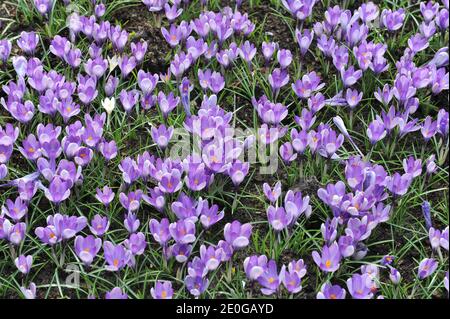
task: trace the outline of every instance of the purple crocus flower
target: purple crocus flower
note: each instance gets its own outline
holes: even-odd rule
[[[250,65],[251,65],[251,62],[255,55],[256,55],[257,51],[256,47],[250,42],[248,41],[244,41],[246,42],[242,45],[240,47],[238,51],[240,57]]]
[[[377,119],[373,121],[369,124],[369,125],[366,132],[369,139],[372,144],[376,144],[376,143],[384,138],[387,134],[384,124],[381,119]]]
[[[180,97],[175,97],[173,92],[171,92],[166,96],[161,90],[158,94],[157,99],[159,107],[165,118],[167,118],[168,114],[174,109],[176,108],[180,101]]]
[[[168,145],[169,142],[172,137],[174,129],[171,127],[168,128],[163,124],[157,128],[153,126],[152,125],[151,132],[151,136],[153,140],[161,149],[165,149]]]
[[[67,51],[67,52],[64,56],[64,61],[68,64],[74,69],[78,68],[80,66],[81,62],[81,57],[82,53],[80,49],[76,48],[75,48]]]
[[[178,221],[170,224],[169,227],[169,231],[172,237],[177,243],[182,244],[189,244],[194,242],[196,238],[195,235],[195,225],[192,221],[188,220],[180,220]]]
[[[156,281],[155,286],[151,288],[150,292],[153,299],[172,299],[173,295],[172,283],[169,281]]]
[[[329,272],[333,272],[337,270],[340,266],[341,255],[340,253],[338,244],[335,242],[329,246],[325,245],[322,249],[322,256],[317,251],[313,251],[312,256],[314,260],[317,265],[322,271]]]
[[[394,31],[398,30],[402,27],[404,20],[406,16],[405,10],[401,7],[400,9],[393,11],[389,9],[383,9],[383,10],[380,16],[380,26],[384,27],[389,31]]]
[[[118,271],[126,266],[130,261],[131,257],[131,253],[129,250],[125,249],[123,245],[116,245],[106,240],[103,244],[104,256],[107,263],[106,270],[111,271]]]
[[[147,245],[146,239],[144,234],[141,232],[133,234],[130,235],[129,239],[126,239],[123,244],[133,255],[142,255]]]
[[[124,225],[127,231],[131,234],[131,233],[135,233],[138,229],[140,225],[140,221],[137,217],[135,213],[134,215],[131,211],[128,211],[127,215],[125,217],[124,221]]]
[[[6,39],[2,40],[0,40],[0,61],[4,64],[6,63],[10,55],[11,51],[12,45],[10,41]]]
[[[107,97],[111,97],[114,93],[119,83],[119,79],[117,77],[113,76],[109,76],[107,79],[107,80],[104,87],[105,93]]]
[[[195,61],[207,51],[208,47],[208,43],[201,39],[196,40],[193,36],[191,36],[187,38],[186,42],[186,46],[187,52],[192,58]]]
[[[5,203],[6,205],[7,206],[2,206],[1,211],[1,216],[5,215],[9,217],[16,222],[20,221],[28,212],[28,208],[27,203],[23,201],[20,197],[17,197],[14,203],[11,199],[7,199]]]
[[[274,42],[269,42],[271,43],[265,42],[263,42],[262,45],[262,51],[266,64],[271,60],[274,54],[278,47],[278,44]]]
[[[422,172],[422,162],[421,158],[416,160],[413,156],[411,156],[406,159],[403,160],[403,166],[405,173],[409,174],[414,178],[420,176]]]
[[[113,140],[109,141],[111,142],[103,141],[98,144],[98,149],[99,151],[106,160],[109,161],[113,159],[117,156],[118,152],[117,145],[115,141]]]
[[[224,89],[225,85],[225,78],[218,72],[214,72],[210,75],[212,76],[209,78],[208,88],[215,94],[217,94]]]
[[[141,41],[134,43],[133,41],[130,46],[132,55],[135,57],[136,61],[138,64],[143,62],[144,58],[148,48],[148,43],[145,41]]]
[[[185,281],[184,280],[186,287],[193,296],[198,297],[206,290],[209,284],[209,280],[207,278],[203,278],[200,276],[196,276],[194,277],[190,276],[186,276]]]
[[[281,183],[279,180],[275,185],[273,189],[271,189],[270,185],[266,183],[263,184],[263,191],[266,197],[270,202],[275,203],[277,203],[276,202],[281,194]]]
[[[321,286],[321,290],[317,293],[317,299],[328,299],[332,300],[339,299],[345,299],[346,295],[346,290],[338,285],[331,285],[330,283],[326,283]]]
[[[28,256],[22,255],[21,255],[17,257],[14,262],[17,268],[21,273],[25,275],[28,274],[32,266],[33,262],[33,256],[31,255],[26,255]]]
[[[151,75],[151,73],[150,72],[146,73],[145,71],[139,69],[138,74],[138,84],[144,95],[151,94],[156,87],[159,77],[157,74]]]
[[[313,93],[322,89],[325,85],[325,83],[321,83],[320,77],[316,74],[317,73],[313,71],[309,73],[304,75],[303,76],[301,80],[297,80],[293,85],[292,83],[292,87],[294,91],[299,98],[306,99],[310,97],[311,97],[312,93]]]
[[[113,191],[107,186],[104,186],[102,190],[98,188],[96,190],[96,196],[95,196],[97,200],[107,207],[108,207],[111,202],[113,201],[114,197],[115,196]]]
[[[289,74],[286,69],[281,69],[277,68],[273,70],[273,71],[268,77],[269,84],[270,84],[275,96],[277,95],[281,87],[283,87],[289,83]]]
[[[400,283],[401,279],[401,275],[399,271],[396,268],[389,266],[389,278],[393,284],[397,284]]]
[[[423,138],[424,136],[425,141],[428,141],[436,134],[437,130],[437,125],[438,125],[437,121],[433,121],[431,117],[429,116],[428,115],[425,119],[425,120],[422,125],[421,131]]]
[[[171,239],[171,235],[169,229],[169,221],[167,218],[163,218],[159,223],[156,219],[151,219],[149,223],[149,228],[152,235],[155,241],[159,243],[161,246],[165,246],[167,242]]]
[[[321,228],[321,232],[324,239],[327,243],[328,244],[330,244],[334,242],[337,236],[337,232],[338,220],[335,216],[331,221],[328,217],[325,223],[322,223]]]
[[[120,68],[121,72],[121,75],[123,79],[127,78],[129,74],[133,71],[137,64],[137,61],[135,57],[133,56],[130,57],[126,55],[123,56],[118,59],[119,70]]]
[[[422,34],[418,33],[410,38],[409,40],[408,38],[408,45],[412,52],[415,53],[419,52],[428,48],[429,44],[428,39],[424,36]]]
[[[266,256],[264,255],[259,256],[255,255],[248,257],[244,260],[244,270],[248,279],[252,280],[256,280],[266,271],[267,267],[267,263],[268,261]]]
[[[276,232],[278,232],[286,228],[292,221],[293,217],[291,212],[286,212],[284,208],[280,207],[276,208],[271,205],[270,205],[267,210],[267,214],[268,220],[270,224]]]
[[[442,231],[440,239],[440,243],[441,247],[448,251],[449,249],[449,226],[448,226]]]
[[[431,258],[424,258],[420,263],[418,269],[418,278],[422,280],[433,274],[436,270],[438,266],[438,263],[435,259]]]
[[[441,232],[441,231],[436,229],[432,227],[430,227],[428,233],[429,239],[431,246],[434,250],[436,250],[440,248]]]
[[[282,49],[277,52],[277,60],[281,67],[281,69],[285,69],[291,64],[293,59],[291,51],[286,49]]]
[[[75,239],[75,251],[77,255],[83,262],[86,266],[90,266],[96,256],[101,248],[102,244],[102,240],[91,235],[86,236],[88,237],[77,236]]]
[[[31,282],[28,288],[21,286],[20,289],[22,293],[26,300],[27,299],[35,299],[36,295],[36,287],[35,283]]]
[[[430,22],[435,16],[438,13],[439,9],[439,4],[432,1],[428,1],[427,3],[423,2],[420,3],[420,10],[425,22]]]
[[[296,29],[296,39],[300,49],[300,53],[302,56],[306,54],[311,44],[314,37],[314,31],[312,31],[308,29],[304,29],[303,31],[298,31],[300,30]]]
[[[352,90],[351,88],[348,88],[346,91],[346,99],[347,103],[351,109],[353,109],[358,105],[362,98],[363,94],[363,92],[359,92],[355,89],[356,90]]]
[[[17,45],[21,48],[24,53],[28,54],[33,55],[37,46],[39,42],[39,36],[34,32],[28,32],[22,31],[18,40],[17,41]]]
[[[38,184],[36,181],[32,180],[27,180],[29,181],[23,180],[19,180],[17,187],[18,187],[19,196],[21,199],[27,203],[29,203],[36,193],[38,188]]]
[[[203,200],[199,199],[197,206],[197,209],[200,221],[203,227],[206,229],[210,228],[210,227],[218,222],[223,219],[224,215],[224,211],[223,210],[219,212],[219,207],[216,205],[211,205],[210,207],[207,200]]]
[[[369,274],[365,274],[359,275],[361,274],[353,274],[352,277],[347,280],[347,287],[350,294],[354,299],[371,299],[373,296],[372,290],[371,292],[372,279]]]
[[[8,174],[8,167],[4,164],[2,164],[4,163],[0,164],[0,180],[4,179]]]
[[[169,45],[173,48],[174,48],[179,45],[180,41],[181,41],[182,37],[181,29],[179,28],[174,24],[172,24],[169,30],[163,27],[161,29],[162,34],[165,39]]]
[[[273,294],[277,292],[280,286],[281,280],[280,281],[280,276],[278,273],[276,262],[274,260],[270,260],[267,264],[267,267],[263,273],[257,279],[260,285],[262,286],[261,291],[264,295],[269,295]]]
[[[345,87],[349,87],[355,84],[362,76],[362,70],[355,70],[354,66],[350,66],[346,69],[344,68],[340,70],[341,78]]]
[[[70,181],[66,181],[62,179],[58,176],[55,176],[50,183],[49,188],[43,187],[46,198],[57,205],[68,198],[69,197],[71,192],[70,188],[72,183]]]
[[[373,2],[369,1],[369,2],[361,4],[361,5],[358,10],[358,12],[362,21],[366,23],[374,20],[378,17],[379,13],[378,5],[377,7]]]
[[[140,201],[142,197],[142,192],[141,190],[138,190],[130,192],[128,194],[122,193],[119,194],[119,198],[120,202],[125,209],[129,212],[134,212],[138,210],[140,206]]]
[[[156,187],[152,189],[149,189],[148,195],[144,194],[142,198],[143,198],[145,202],[157,209],[158,211],[162,211],[164,208],[166,202],[165,200],[164,193],[157,187]]]
[[[184,244],[180,244],[176,243],[168,248],[167,253],[166,251],[165,256],[171,257],[170,256],[174,257],[176,261],[180,263],[184,263],[187,261],[191,254],[192,250],[192,245]]]
[[[93,234],[100,237],[102,236],[108,231],[110,224],[108,217],[96,214],[91,221],[91,225],[88,225],[91,232]]]
[[[181,172],[177,169],[173,169],[170,173],[168,172],[163,174],[160,181],[158,185],[159,188],[162,192],[172,194],[178,192],[181,188],[183,184],[181,178]]]
[[[128,295],[122,291],[123,290],[119,287],[115,287],[110,291],[105,294],[105,299],[118,300],[128,299]]]
[[[249,171],[249,163],[244,163],[239,160],[237,160],[228,168],[227,172],[232,180],[236,188],[242,182]]]
[[[198,213],[196,207],[195,207],[197,203],[189,196],[187,196],[183,191],[179,196],[177,200],[173,202],[171,206],[172,210],[175,214],[180,220],[189,220],[193,222],[194,224],[198,219],[197,215]]]
[[[292,294],[298,293],[302,290],[301,281],[301,277],[299,273],[291,269],[287,271],[284,265],[280,273],[280,279],[287,290]]]
[[[98,95],[98,91],[96,89],[97,82],[96,78],[91,77],[87,75],[87,76],[83,77],[80,73],[78,76],[78,84],[77,88],[78,96],[81,102],[86,105],[91,103],[97,96]]]
[[[252,230],[252,227],[249,223],[243,224],[236,220],[231,223],[227,223],[224,228],[224,235],[225,239],[233,248],[238,249],[248,246]]]
[[[127,92],[126,90],[122,90],[119,95],[119,98],[122,105],[125,111],[129,114],[134,106],[136,105],[139,99],[139,92],[136,90],[131,90]]]
[[[1,223],[0,224],[0,229],[3,234],[2,234],[1,238],[7,239],[10,243],[17,246],[21,244],[25,238],[26,224],[23,222],[15,224],[12,224],[8,219],[0,218]]]
[[[396,172],[392,176],[387,178],[386,186],[390,192],[391,191],[395,196],[403,196],[408,190],[409,186],[410,186],[412,181],[412,177],[410,174],[406,174],[400,175],[400,174]]]

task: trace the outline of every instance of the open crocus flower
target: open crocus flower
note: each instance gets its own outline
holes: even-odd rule
[[[252,227],[249,223],[243,224],[236,220],[231,223],[227,223],[224,228],[224,235],[225,239],[233,248],[238,249],[248,246],[252,230]]]
[[[26,215],[28,211],[28,207],[24,201],[19,197],[18,196],[14,202],[12,200],[8,199],[6,201],[6,206],[2,206],[1,213],[3,215],[5,215],[9,217],[15,221],[15,222],[19,221]]]
[[[340,253],[338,244],[335,242],[329,246],[325,245],[322,249],[322,256],[317,251],[313,251],[312,256],[314,261],[321,270],[327,272],[333,272],[337,270],[340,266],[341,255]]]
[[[107,263],[106,269],[109,271],[118,271],[128,265],[131,259],[131,251],[127,250],[123,245],[116,245],[106,240],[103,244],[104,256]]]
[[[169,226],[169,231],[172,237],[177,243],[182,244],[187,244],[192,243],[196,240],[195,233],[195,225],[192,221],[188,220],[180,220],[177,222],[171,223]]]
[[[36,287],[35,283],[31,282],[28,288],[22,286],[20,289],[25,299],[35,299],[36,297]]]
[[[322,285],[321,289],[317,294],[317,299],[332,299],[330,300],[339,299],[345,299],[346,295],[346,290],[338,285],[331,285],[330,283],[326,283]]]
[[[14,262],[18,270],[23,274],[28,274],[32,266],[33,262],[33,256],[29,255],[28,256],[22,255],[20,255],[20,256],[16,258]]]
[[[153,299],[172,299],[173,295],[172,283],[169,281],[156,281],[155,286],[151,288],[150,292]]]
[[[151,136],[153,140],[161,149],[165,149],[168,145],[173,135],[174,130],[173,126],[168,128],[163,124],[158,127],[157,128],[153,126],[151,129]]]
[[[205,267],[208,271],[212,271],[218,268],[222,260],[222,250],[219,248],[214,247],[216,246],[211,246],[205,247],[207,246],[203,245],[200,248],[200,257],[205,266]]]
[[[114,109],[115,107],[115,98],[113,97],[110,98],[106,97],[102,102],[102,107],[104,108],[108,115],[110,115]]]
[[[95,235],[100,237],[104,235],[108,230],[110,225],[110,221],[109,220],[106,216],[102,217],[101,215],[96,214],[91,221],[91,223],[89,226],[91,233]]]
[[[354,299],[370,299],[374,296],[371,290],[372,281],[372,278],[367,274],[354,274],[352,277],[347,280],[347,287],[350,294]]]
[[[279,288],[281,283],[280,276],[278,273],[276,262],[274,260],[271,260],[267,263],[267,267],[263,273],[259,276],[258,277],[258,281],[261,286],[262,286],[261,291],[264,295],[271,295],[277,292]]]
[[[133,255],[142,255],[147,245],[146,238],[145,240],[145,235],[141,232],[137,233],[134,233],[130,235],[129,239],[126,239],[123,244]]]
[[[113,191],[107,186],[104,186],[103,189],[96,188],[96,194],[95,196],[98,201],[107,207],[109,206],[109,205],[113,200],[115,195]]]
[[[167,218],[163,218],[159,223],[156,219],[151,219],[149,223],[149,228],[152,235],[155,241],[159,243],[161,246],[165,246],[166,244],[171,238],[172,237],[169,228],[169,221]]]
[[[128,295],[122,291],[123,290],[119,287],[115,287],[110,291],[105,294],[105,299],[118,299],[116,300],[124,299],[128,299]]]
[[[224,211],[219,211],[219,209],[218,205],[213,205],[209,206],[208,202],[209,201],[200,199],[197,205],[197,209],[200,221],[203,227],[206,229],[210,228],[210,227],[218,222],[223,219],[224,215]]]
[[[288,269],[287,270],[284,264],[280,272],[279,279],[290,294],[295,294],[301,291],[302,290],[301,279],[298,272]]]
[[[98,253],[102,245],[102,240],[91,235],[86,236],[88,237],[77,236],[75,239],[75,251],[77,255],[83,262],[87,267],[91,264]]]
[[[248,279],[252,280],[256,280],[266,271],[267,267],[267,263],[268,261],[266,256],[264,255],[259,256],[255,255],[253,256],[247,257],[244,261],[244,270]]]
[[[284,208],[280,207],[276,208],[270,205],[267,210],[267,214],[268,220],[270,224],[276,232],[278,232],[286,228],[291,222],[293,217],[291,213],[292,212],[286,212]]]
[[[279,180],[275,185],[273,189],[271,189],[270,185],[266,183],[263,184],[263,190],[266,197],[270,202],[275,203],[278,199],[281,194],[281,183]]]
[[[423,280],[433,274],[436,270],[438,266],[438,262],[435,259],[431,258],[424,258],[420,263],[418,269],[418,275],[419,279]]]

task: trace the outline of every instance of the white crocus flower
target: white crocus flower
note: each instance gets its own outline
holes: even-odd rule
[[[103,107],[106,111],[108,115],[110,115],[115,107],[115,98],[113,97],[109,98],[105,98],[102,102],[102,105]]]
[[[111,72],[117,67],[119,62],[118,63],[118,58],[115,54],[111,59],[109,56],[107,57],[109,65],[109,71]]]

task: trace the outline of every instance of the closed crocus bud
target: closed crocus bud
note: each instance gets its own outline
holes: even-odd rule
[[[102,105],[103,107],[109,116],[111,114],[115,107],[115,98],[113,97],[111,98],[106,98],[102,101]]]
[[[389,277],[392,283],[397,284],[401,281],[401,276],[400,272],[396,269],[392,267],[390,267],[390,272]]]

